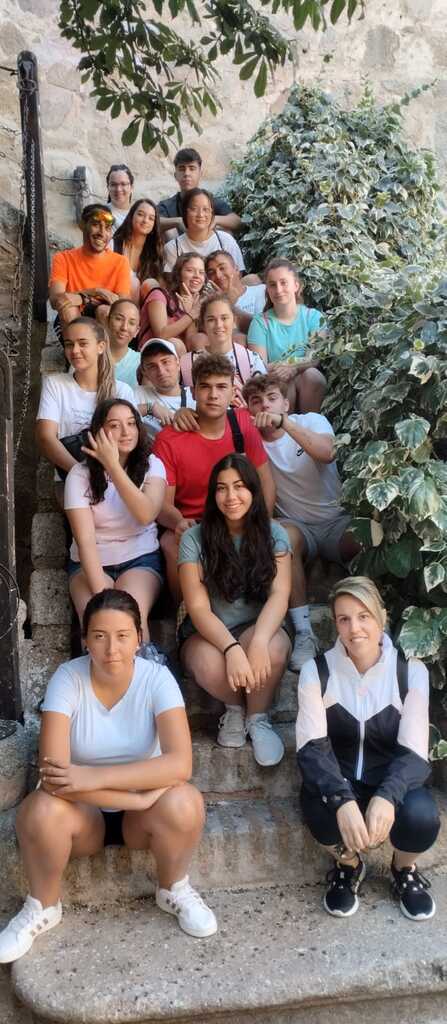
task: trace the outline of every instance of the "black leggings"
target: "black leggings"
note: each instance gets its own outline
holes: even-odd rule
[[[431,847],[437,838],[440,826],[438,811],[433,796],[427,788],[424,787],[408,791],[402,803],[396,810],[396,816],[389,838],[393,847],[403,852],[422,853]],[[336,811],[327,806],[318,795],[312,794],[303,786],[301,792],[301,804],[305,820],[314,838],[325,847],[339,845],[342,841],[336,818]],[[355,792],[360,809],[364,815],[370,799],[375,795],[375,790],[360,783],[351,783]]]

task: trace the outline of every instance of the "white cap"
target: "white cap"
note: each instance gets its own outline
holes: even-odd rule
[[[163,348],[171,354],[175,355],[178,358],[176,349],[174,343],[167,340],[159,338],[152,338],[145,342],[140,351],[140,357],[142,357],[144,353],[150,351],[151,347]]]

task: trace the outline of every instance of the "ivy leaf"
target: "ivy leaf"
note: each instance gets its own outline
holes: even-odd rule
[[[446,570],[444,565],[440,562],[434,562],[424,568],[424,580],[427,591],[429,591],[445,581],[446,575]]]
[[[366,497],[371,504],[380,511],[385,510],[399,494],[399,488],[393,480],[389,479],[374,482],[368,485],[366,489]]]
[[[404,613],[405,620],[399,632],[398,641],[406,657],[430,658],[436,655],[439,643],[439,633],[433,618],[429,611],[410,606]]]
[[[438,492],[432,480],[428,477],[423,477],[421,473],[421,478],[414,483],[409,493],[409,508],[412,515],[418,520],[423,520],[432,516],[440,509],[441,500]]]
[[[400,538],[398,542],[386,547],[385,558],[387,567],[390,572],[399,579],[404,579],[413,571],[422,566],[422,558],[419,551],[418,538],[411,534],[406,534]]]
[[[412,449],[418,448],[423,442],[430,429],[430,423],[425,419],[421,417],[415,417],[410,419],[399,421],[394,427],[395,432],[401,443]]]

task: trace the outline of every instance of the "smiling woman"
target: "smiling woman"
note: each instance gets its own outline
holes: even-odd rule
[[[30,891],[23,908],[0,934],[0,964],[14,961],[28,952],[36,936],[57,926],[62,918],[60,891],[63,872],[70,858],[96,854],[106,845],[126,845],[129,849],[151,850],[156,860],[158,879],[156,901],[161,910],[176,916],[181,929],[196,937],[206,937],[217,931],[216,917],[190,885],[187,872],[203,828],[204,810],[202,795],[188,782],[192,768],[191,740],[181,692],[167,668],[136,656],[142,635],[138,603],[127,593],[107,588],[91,599],[84,612],[83,632],[88,655],[60,666],[49,682],[43,706],[40,745],[40,786],[22,804],[17,815],[17,832]]]
[[[238,269],[243,270],[244,264],[243,257],[239,246],[231,234],[215,227],[215,215],[214,200],[212,194],[203,189],[194,188],[184,194],[182,202],[182,216],[186,229],[185,233],[167,242],[164,247],[164,271],[171,271],[179,255],[186,252],[196,252],[204,258],[212,252],[218,249],[230,252]]]
[[[106,177],[106,182],[108,190],[108,195],[107,200],[115,220],[115,227],[118,228],[123,222],[128,213],[132,198],[132,189],[134,182],[134,177],[127,165],[121,164],[117,164],[111,166]]]

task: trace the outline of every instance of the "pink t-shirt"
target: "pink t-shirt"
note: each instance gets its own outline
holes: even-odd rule
[[[141,525],[132,515],[110,479],[102,502],[92,505],[89,489],[89,471],[86,464],[78,463],[71,469],[66,478],[64,496],[64,510],[86,508],[91,508],[94,520],[97,549],[102,566],[120,564],[145,554],[155,552],[159,546],[156,522]],[[141,487],[154,477],[166,480],[166,474],[164,466],[160,459],[153,455],[149,457],[148,469]],[[71,560],[80,562],[78,547],[74,539],[70,551]]]
[[[149,309],[150,303],[155,301],[163,303],[167,308],[167,320],[169,324],[180,319],[185,314],[180,308],[174,309],[175,299],[161,288],[153,288],[148,294],[141,311],[141,315],[139,337],[138,345],[140,350],[146,341],[150,340],[155,335],[150,323],[149,316]]]

